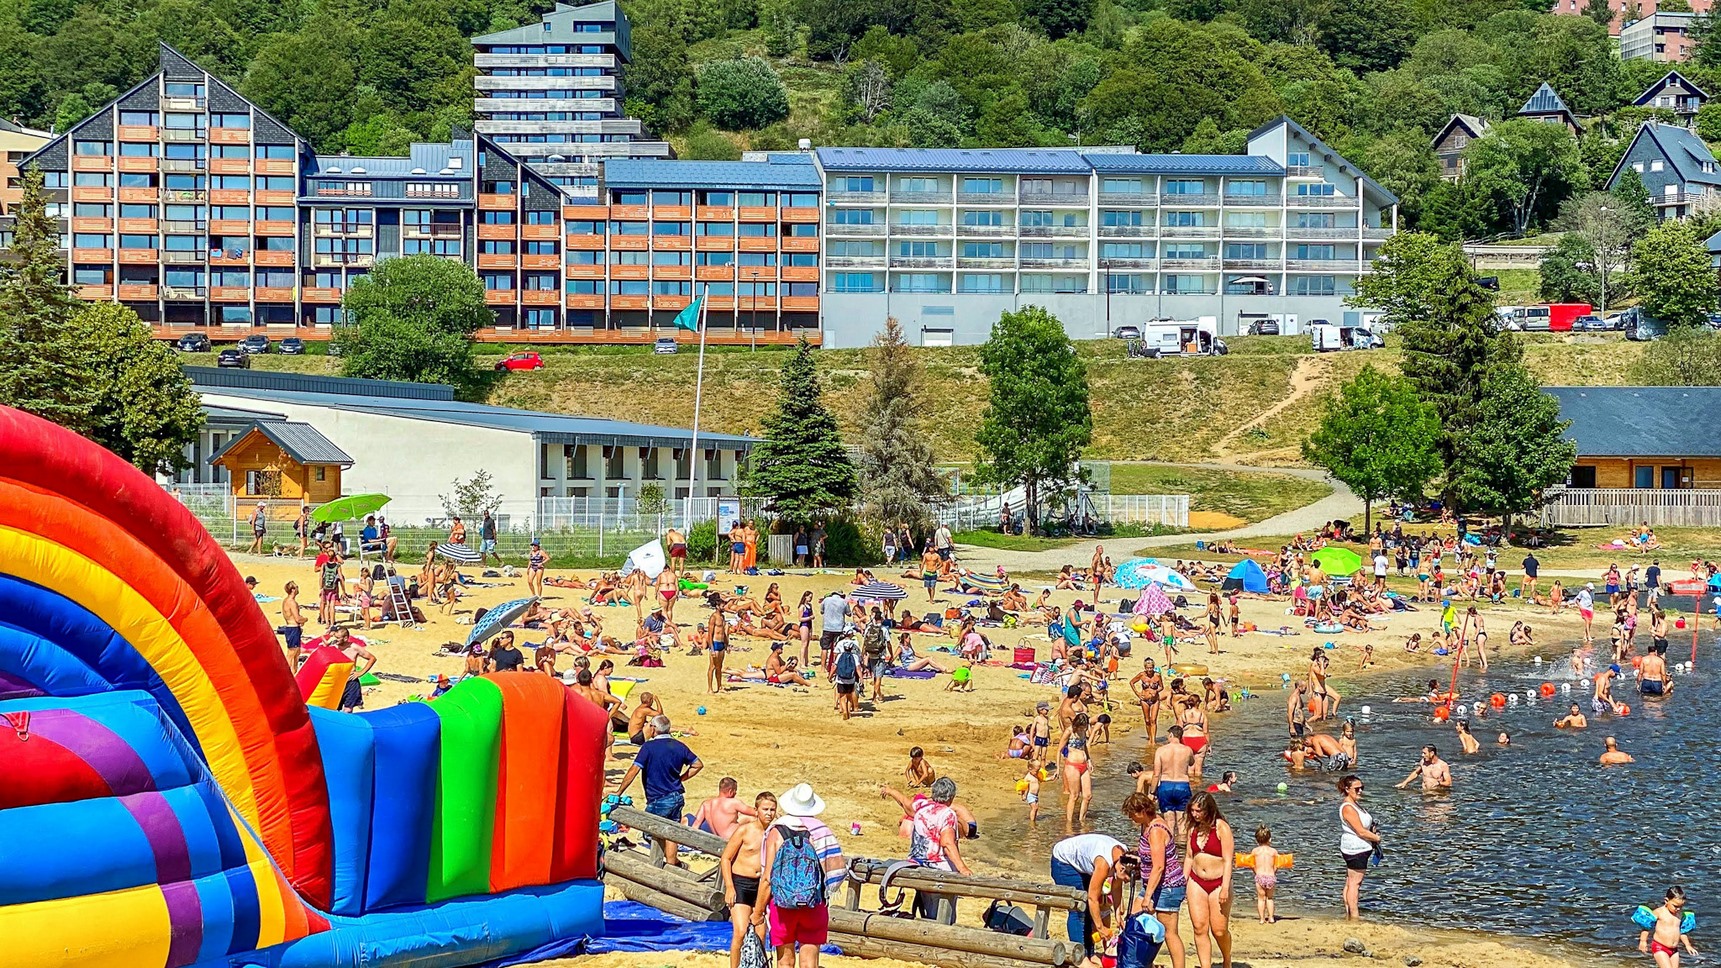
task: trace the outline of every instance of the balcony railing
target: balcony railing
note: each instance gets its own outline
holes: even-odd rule
[[[1012,194],[1001,192],[958,192],[957,197],[958,204],[991,205],[1013,205],[1017,202]]]
[[[1254,194],[1228,193],[1224,195],[1224,205],[1231,207],[1276,207],[1280,205],[1283,199],[1282,194],[1276,193]]]
[[[1324,227],[1312,228],[1291,226],[1284,229],[1284,237],[1294,239],[1354,239],[1358,237],[1359,231],[1356,227]]]
[[[826,256],[823,262],[827,268],[883,268],[886,263],[886,257],[882,254],[866,256]]]
[[[953,203],[954,193],[948,190],[928,191],[895,189],[890,192],[890,202],[897,204],[917,205],[938,204],[948,205]]]
[[[949,256],[935,257],[890,256],[889,261],[890,268],[918,268],[949,269],[951,265],[951,260]]]
[[[1690,203],[1702,197],[1699,193],[1676,192],[1650,196],[1652,204],[1659,206],[1665,206],[1680,205]]]
[[[207,287],[161,286],[160,292],[164,299],[200,299],[205,297],[207,293]]]
[[[1089,232],[1089,226],[1071,226],[1058,225],[1054,226],[1019,226],[1019,235],[1026,237],[1086,237]]]
[[[1220,268],[1220,260],[1214,256],[1205,258],[1168,258],[1160,260],[1160,269],[1168,271],[1210,271]]]
[[[1228,225],[1223,227],[1223,235],[1228,238],[1279,238],[1284,230],[1278,227],[1266,226],[1234,226]]]
[[[1158,231],[1161,237],[1169,239],[1216,239],[1220,237],[1220,228],[1216,226],[1161,226]]]
[[[1321,167],[1310,165],[1291,165],[1286,167],[1286,172],[1289,177],[1317,177],[1323,174]]]
[[[1011,236],[1017,231],[1013,226],[1003,225],[971,225],[958,223],[956,227],[957,235],[968,236],[1005,237]]]
[[[857,236],[876,237],[886,235],[886,226],[882,224],[871,223],[865,224],[843,224],[826,222],[825,227],[826,236]]]
[[[1027,204],[1062,206],[1077,206],[1086,207],[1089,202],[1089,196],[1087,192],[1041,191],[1025,189],[1020,192],[1020,203]]]
[[[165,193],[165,200],[169,202],[201,202],[207,200],[207,191],[200,189],[167,189]]]
[[[1110,272],[1120,269],[1154,269],[1159,261],[1150,257],[1107,257],[1100,260],[1100,269]]]
[[[175,173],[187,173],[203,171],[207,169],[207,159],[174,159],[164,158],[159,160],[158,167],[162,172]]]
[[[1293,195],[1287,196],[1287,204],[1293,208],[1357,208],[1360,200],[1349,196],[1339,195]]]
[[[884,204],[887,199],[887,192],[880,190],[872,191],[832,191],[827,194],[826,198],[829,203],[870,204]]]
[[[160,133],[163,142],[199,142],[208,140],[208,130],[202,129],[161,128]]]
[[[1098,232],[1099,236],[1113,238],[1153,238],[1157,236],[1156,225],[1116,225],[1114,226],[1100,226]]]
[[[1102,190],[1098,194],[1098,203],[1102,206],[1137,207],[1150,207],[1155,206],[1159,203],[1160,195],[1150,192],[1119,192]]]
[[[1335,272],[1355,273],[1359,265],[1356,258],[1335,257],[1330,259],[1291,259],[1286,261],[1286,267],[1292,271]]]
[[[1280,259],[1231,258],[1224,258],[1223,267],[1228,270],[1278,271],[1281,267]]]
[[[186,264],[202,264],[206,259],[206,253],[202,250],[161,250],[160,255],[160,261],[165,264],[177,265]]]
[[[966,257],[958,256],[957,261],[957,267],[967,269],[1013,269],[1016,261],[1011,257],[1006,256],[998,257]]]
[[[1074,257],[1025,257],[1020,260],[1020,264],[1026,268],[1063,268],[1079,266],[1084,268],[1089,264],[1089,260],[1084,256],[1076,256]]]
[[[1184,207],[1212,207],[1220,204],[1220,196],[1212,193],[1184,194],[1169,193],[1161,196],[1161,207],[1179,208]]]
[[[1389,228],[1384,228],[1366,227],[1363,231],[1363,238],[1366,240],[1380,241],[1392,238],[1395,233],[1393,229]]]
[[[911,224],[897,223],[890,226],[890,234],[895,235],[920,236],[948,236],[953,233],[954,227],[951,223],[929,224]]]

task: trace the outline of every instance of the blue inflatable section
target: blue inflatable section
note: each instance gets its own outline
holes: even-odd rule
[[[334,889],[331,913],[356,917],[365,910],[365,873],[373,826],[373,777],[376,757],[371,728],[364,717],[317,708],[309,709],[326,777],[334,840]],[[384,818],[381,825],[386,827],[390,821]]]
[[[435,820],[437,778],[440,762],[440,718],[425,703],[406,703],[363,715],[374,741],[375,777],[372,811],[375,818],[370,845],[365,910],[394,905],[422,905],[425,900],[430,868],[430,832]]]

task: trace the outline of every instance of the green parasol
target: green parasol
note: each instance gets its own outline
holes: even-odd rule
[[[391,499],[388,495],[375,493],[345,496],[321,505],[312,512],[311,521],[319,523],[330,523],[361,519],[365,516],[376,512],[389,503]]]
[[[1346,548],[1340,547],[1327,547],[1315,552],[1310,559],[1322,568],[1328,575],[1338,577],[1352,575],[1362,567],[1362,559],[1358,554]]]

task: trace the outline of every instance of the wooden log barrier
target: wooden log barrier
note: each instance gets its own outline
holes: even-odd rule
[[[726,915],[714,913],[611,873],[606,876],[606,882],[615,886],[629,899],[649,906],[691,922],[704,922],[726,920]]]
[[[628,852],[613,851],[606,853],[604,860],[606,870],[624,879],[643,886],[658,893],[673,897],[710,914],[721,914],[727,909],[721,885],[701,880],[697,875],[679,868],[669,868],[656,866],[643,856],[636,856]]]
[[[852,911],[834,907],[830,911],[830,929],[835,932],[879,942],[895,942],[927,947],[943,952],[957,952],[1013,961],[1045,965],[1063,965],[1068,963],[1070,946],[1064,941],[1004,934],[981,928],[894,917],[882,914]],[[944,964],[946,959],[915,957],[908,959]],[[910,957],[891,953],[890,957]]]
[[[939,947],[895,941],[885,941],[833,931],[829,935],[829,942],[839,947],[844,955],[865,958],[886,958],[935,965],[941,968],[1020,968],[1032,964],[1018,959],[976,954]]]

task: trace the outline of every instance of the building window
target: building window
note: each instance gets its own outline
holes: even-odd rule
[[[1337,292],[1336,277],[1330,276],[1294,276],[1290,281],[1290,290],[1292,295],[1305,296],[1334,296]]]
[[[739,224],[739,235],[743,237],[775,237],[778,233],[778,226],[774,223],[752,223],[744,222]]]
[[[832,221],[838,225],[869,225],[874,224],[874,211],[867,209],[839,209],[834,212]]]
[[[1181,227],[1203,227],[1205,223],[1205,213],[1188,211],[1166,211],[1162,222],[1166,226]]]
[[[950,293],[949,277],[935,273],[906,273],[897,277],[893,288],[899,292],[928,293]]]
[[[1206,193],[1206,185],[1203,179],[1171,179],[1164,182],[1163,194],[1170,195],[1200,195]]]
[[[406,184],[404,192],[406,197],[422,197],[459,198],[461,185],[455,182],[419,183],[410,182]]]
[[[739,192],[738,197],[738,205],[745,207],[776,207],[776,192]]]
[[[74,143],[74,154],[81,156],[98,156],[111,155],[113,148],[112,143],[105,141],[89,141],[81,140]]]
[[[1253,197],[1261,197],[1267,195],[1267,184],[1264,180],[1238,181],[1233,180],[1226,184],[1226,193],[1230,196]]]
[[[832,187],[837,191],[850,192],[875,192],[875,181],[873,176],[869,175],[862,176],[847,176],[835,179]]]
[[[844,272],[831,274],[832,291],[839,293],[874,293],[883,291],[878,274],[863,272]]]
[[[961,191],[965,193],[978,194],[1002,194],[1003,190],[1002,179],[994,178],[965,177],[962,181]]]
[[[1140,193],[1142,189],[1142,182],[1140,178],[1107,177],[1102,179],[1101,191],[1105,193]]]
[[[734,203],[734,193],[726,191],[705,191],[700,194],[701,204],[714,207],[732,207]]]
[[[1008,291],[1005,287],[1004,274],[986,274],[964,273],[959,276],[959,291],[965,293],[1000,293]]]
[[[1003,211],[996,209],[988,209],[976,211],[966,211],[962,213],[962,225],[967,226],[1003,226]]]
[[[1101,214],[1102,218],[1102,226],[1111,227],[1135,227],[1143,225],[1144,212],[1133,210],[1103,210]]]

